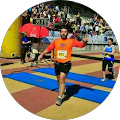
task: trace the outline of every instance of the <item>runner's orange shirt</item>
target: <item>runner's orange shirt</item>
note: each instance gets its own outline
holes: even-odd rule
[[[83,42],[80,42],[74,39],[69,38],[65,39],[60,38],[56,39],[46,48],[48,51],[49,52],[54,49],[55,53],[55,59],[57,62],[64,63],[70,61],[71,61],[71,55],[73,46],[74,47],[80,47],[80,48],[84,47],[84,46]]]

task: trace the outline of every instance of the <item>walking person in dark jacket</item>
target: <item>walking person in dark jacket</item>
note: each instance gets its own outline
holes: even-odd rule
[[[30,43],[32,42],[30,41],[28,41],[27,37],[27,33],[25,32],[23,33],[22,42],[22,46],[21,59],[21,64],[24,64],[25,62],[25,58],[27,50],[28,51]]]

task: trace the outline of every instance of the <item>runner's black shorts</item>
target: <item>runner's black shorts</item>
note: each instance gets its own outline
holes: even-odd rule
[[[60,72],[62,72],[66,74],[67,75],[71,68],[71,61],[67,61],[69,62],[63,63],[56,62],[54,63],[55,71],[56,75],[60,75]]]
[[[114,64],[114,61],[111,61],[103,59],[102,66],[102,71],[105,71],[106,69],[107,64],[108,66],[108,71],[110,67],[111,68],[112,68]]]

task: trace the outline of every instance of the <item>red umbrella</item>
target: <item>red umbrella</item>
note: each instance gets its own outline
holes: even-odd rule
[[[30,37],[40,38],[44,37],[49,36],[49,32],[47,28],[43,26],[33,25],[32,23],[28,23],[24,25],[20,28],[20,31],[21,33],[26,32],[28,33],[27,36]]]

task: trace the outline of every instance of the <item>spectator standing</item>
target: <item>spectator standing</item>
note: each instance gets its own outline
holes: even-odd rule
[[[55,8],[56,13],[57,13],[61,10],[59,10],[59,7],[58,4]]]
[[[53,23],[52,18],[49,23],[48,29],[53,30]]]
[[[22,25],[23,25],[30,22],[30,16],[28,12],[28,10],[26,11],[22,14]]]
[[[44,3],[42,3],[39,5],[42,11],[44,10]]]
[[[27,33],[25,32],[23,33],[22,42],[22,46],[21,59],[21,64],[24,64],[25,62],[25,57],[27,52],[29,48],[29,46],[31,42],[32,41],[28,41],[27,37]]]
[[[92,31],[93,29],[93,27],[91,23],[89,25],[89,30]]]
[[[84,31],[84,25],[83,23],[80,27],[80,31]]]
[[[80,16],[81,16],[79,12],[78,12],[76,16],[76,21],[80,26],[81,24],[81,20]]]
[[[48,2],[48,8],[50,11],[51,6],[50,2],[49,4]]]
[[[75,21],[72,25],[73,32],[74,34],[77,30],[77,24],[76,26]]]
[[[63,22],[64,18],[64,16],[61,12],[61,18],[60,16],[61,20],[59,21]]]
[[[67,13],[67,8],[64,8],[64,13],[65,17],[64,15],[65,22],[67,20],[67,16],[68,12]]]
[[[30,23],[34,22],[33,21],[34,15],[32,14],[30,18]]]
[[[27,10],[30,12],[32,12],[32,7],[31,7]]]
[[[60,22],[60,15],[57,15],[56,20],[55,18],[55,22]]]
[[[95,31],[98,36],[99,34],[99,26],[97,24],[95,27]]]
[[[88,33],[89,28],[88,23],[86,23],[85,28],[86,33]]]

